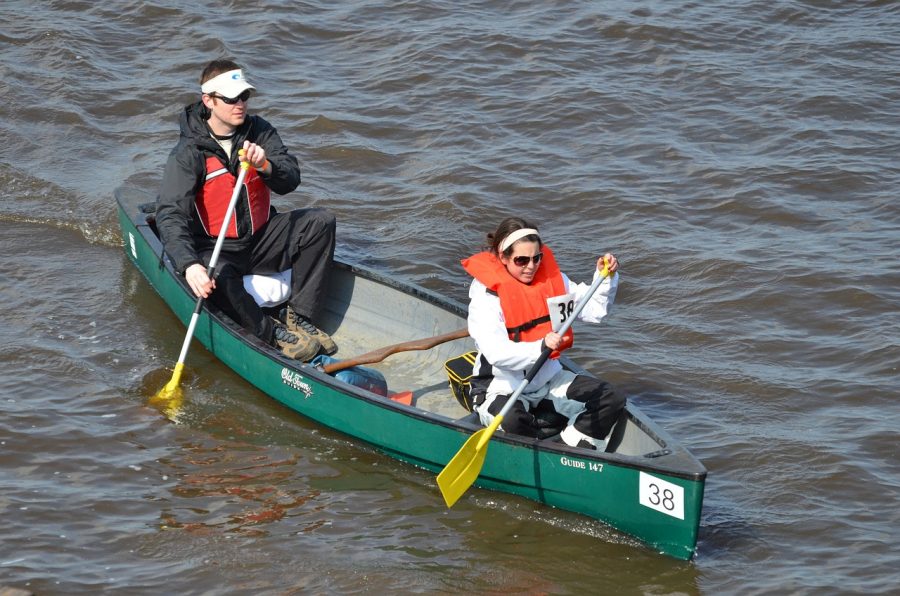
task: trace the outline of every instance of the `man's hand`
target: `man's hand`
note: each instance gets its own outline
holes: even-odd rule
[[[211,280],[207,275],[206,268],[199,263],[195,263],[187,268],[185,272],[185,278],[195,295],[198,297],[208,298],[210,294],[215,288],[215,280]]]
[[[245,139],[243,147],[243,153],[240,157],[240,161],[246,161],[255,169],[262,174],[267,175],[272,172],[272,166],[268,162],[266,158],[265,150],[260,146]]]

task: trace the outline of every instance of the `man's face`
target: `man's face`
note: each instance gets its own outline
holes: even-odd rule
[[[247,114],[247,109],[249,97],[243,94],[237,98],[236,103],[230,105],[224,101],[220,95],[215,93],[211,94],[204,94],[202,97],[204,103],[210,110],[212,114],[209,121],[210,127],[218,134],[228,134],[244,122]]]

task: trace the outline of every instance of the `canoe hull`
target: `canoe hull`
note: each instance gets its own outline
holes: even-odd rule
[[[542,503],[590,516],[637,538],[663,553],[681,559],[690,559],[695,551],[707,470],[631,404],[627,411],[629,428],[643,429],[659,443],[660,449],[639,456],[591,452],[554,442],[521,439],[498,431],[491,440],[488,455],[475,486],[521,495]],[[396,458],[436,473],[441,471],[473,433],[483,428],[468,417],[457,419],[393,401],[338,381],[311,367],[282,356],[217,313],[204,309],[198,321],[194,338],[252,385],[305,417],[364,442]],[[195,304],[185,284],[175,274],[167,258],[161,259],[161,244],[136,205],[153,200],[153,196],[126,188],[116,190],[125,251],[180,320],[187,326]],[[402,291],[420,301],[429,318],[446,319],[444,333],[465,322],[463,309],[420,288],[405,285],[357,267],[337,262],[333,271],[340,285],[383,284],[382,293]]]

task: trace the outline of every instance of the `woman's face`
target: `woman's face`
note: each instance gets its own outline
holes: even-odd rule
[[[509,257],[501,256],[500,260],[505,266],[510,274],[517,280],[522,283],[527,284],[531,283],[539,267],[542,255],[539,243],[534,241],[520,240],[513,244],[511,255]]]

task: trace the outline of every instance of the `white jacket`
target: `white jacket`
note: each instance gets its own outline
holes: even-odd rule
[[[509,339],[499,297],[489,292],[481,282],[473,279],[469,293],[468,329],[479,351],[475,364],[476,374],[482,355],[493,367],[493,379],[489,386],[487,395],[511,395],[540,356],[542,341],[521,342],[517,343]],[[599,323],[609,312],[614,300],[620,276],[616,273],[613,277],[604,280],[577,319],[593,323]],[[525,394],[537,391],[563,368],[557,359],[548,359],[535,377],[525,389]],[[563,273],[563,278],[567,293],[574,293],[576,300],[580,301],[590,287],[586,284],[575,284]],[[594,278],[600,274],[595,271]]]

